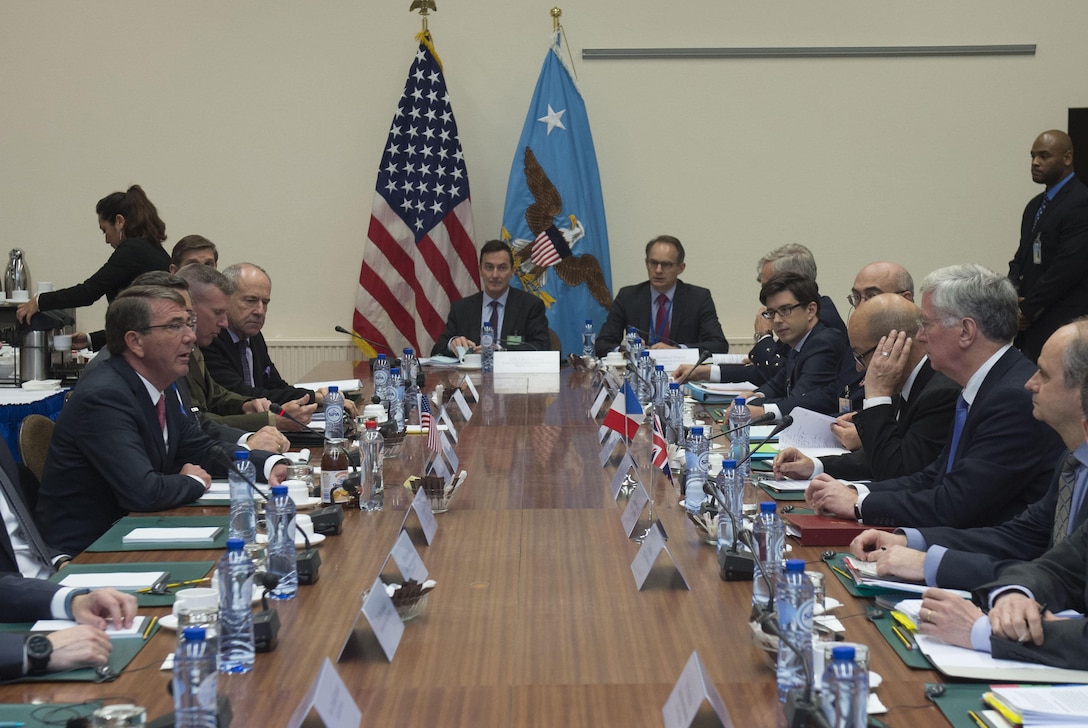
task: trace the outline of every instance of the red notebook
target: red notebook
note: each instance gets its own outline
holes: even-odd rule
[[[781,516],[801,532],[800,543],[804,546],[847,546],[858,535],[864,531],[875,527],[864,525],[853,520],[847,520],[834,517],[809,514],[800,514],[786,513]],[[885,527],[877,530],[891,531],[895,529]]]

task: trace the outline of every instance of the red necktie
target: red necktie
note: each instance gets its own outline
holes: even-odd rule
[[[654,331],[656,341],[650,343],[665,342],[669,340],[670,326],[668,315],[668,298],[664,293],[660,293],[657,299],[658,308],[655,320]]]
[[[156,404],[157,415],[161,430],[165,431],[166,423],[166,411],[165,394],[161,394],[159,399]]]

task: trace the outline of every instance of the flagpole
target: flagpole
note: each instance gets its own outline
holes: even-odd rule
[[[558,32],[560,29],[560,18],[562,14],[562,10],[558,6],[551,8],[550,12],[553,22],[553,32]]]
[[[428,16],[430,11],[437,12],[435,0],[413,0],[410,7],[410,12],[418,10],[421,17],[422,27],[420,32],[424,34],[428,33]]]

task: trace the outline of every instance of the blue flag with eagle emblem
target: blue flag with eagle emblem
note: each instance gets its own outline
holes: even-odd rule
[[[585,321],[591,318],[598,332],[611,305],[611,273],[606,221],[597,162],[585,105],[574,76],[561,54],[562,31],[557,31],[543,64],[511,168],[504,208],[502,238],[511,244],[515,255],[516,281],[522,289],[544,300],[550,327],[559,337],[563,353],[582,352],[581,336]]]

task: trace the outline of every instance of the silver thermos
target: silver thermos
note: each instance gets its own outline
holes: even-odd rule
[[[31,283],[30,276],[30,271],[24,259],[22,249],[15,248],[10,251],[9,259],[4,278],[4,292],[6,297],[10,298],[13,291],[18,290],[25,290],[29,292]]]
[[[50,331],[42,331],[26,330],[19,351],[19,376],[20,382],[48,379],[51,360],[50,341],[52,337]]]

